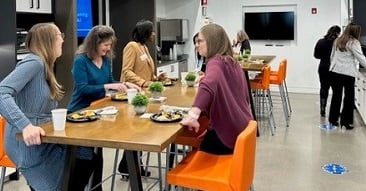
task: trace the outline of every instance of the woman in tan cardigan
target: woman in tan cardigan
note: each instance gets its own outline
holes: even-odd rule
[[[152,81],[157,80],[164,80],[166,77],[166,73],[161,74],[157,77],[154,75],[155,69],[154,61],[150,54],[146,45],[146,43],[154,41],[155,33],[153,30],[153,23],[148,20],[140,20],[136,25],[132,33],[132,40],[127,44],[123,50],[123,62],[121,76],[121,81],[131,82],[136,84],[142,87],[147,87]]]

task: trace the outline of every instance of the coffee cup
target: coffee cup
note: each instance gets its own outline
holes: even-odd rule
[[[51,110],[52,116],[53,126],[55,131],[61,131],[65,130],[66,118],[67,113],[67,109],[61,108],[57,109],[55,109]]]

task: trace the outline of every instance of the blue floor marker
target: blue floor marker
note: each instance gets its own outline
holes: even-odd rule
[[[334,130],[338,127],[336,126],[335,126],[329,123],[330,122],[326,122],[322,124],[320,124],[320,128],[324,130]]]
[[[348,170],[348,169],[344,166],[340,164],[330,163],[323,165],[322,167],[323,171],[324,171],[330,174],[343,174],[349,171]]]

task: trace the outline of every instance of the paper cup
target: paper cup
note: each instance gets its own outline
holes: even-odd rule
[[[129,104],[132,104],[132,101],[135,96],[136,96],[137,92],[137,90],[135,89],[127,89],[127,93],[128,101]]]
[[[53,126],[55,131],[61,131],[65,130],[65,126],[66,120],[67,109],[54,109],[51,111],[52,115]]]

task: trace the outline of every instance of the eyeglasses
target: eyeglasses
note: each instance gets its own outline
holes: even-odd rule
[[[203,39],[197,39],[196,42],[198,44],[204,43],[206,41]]]
[[[55,35],[60,35],[63,40],[65,38],[65,34],[63,33],[59,33]]]

